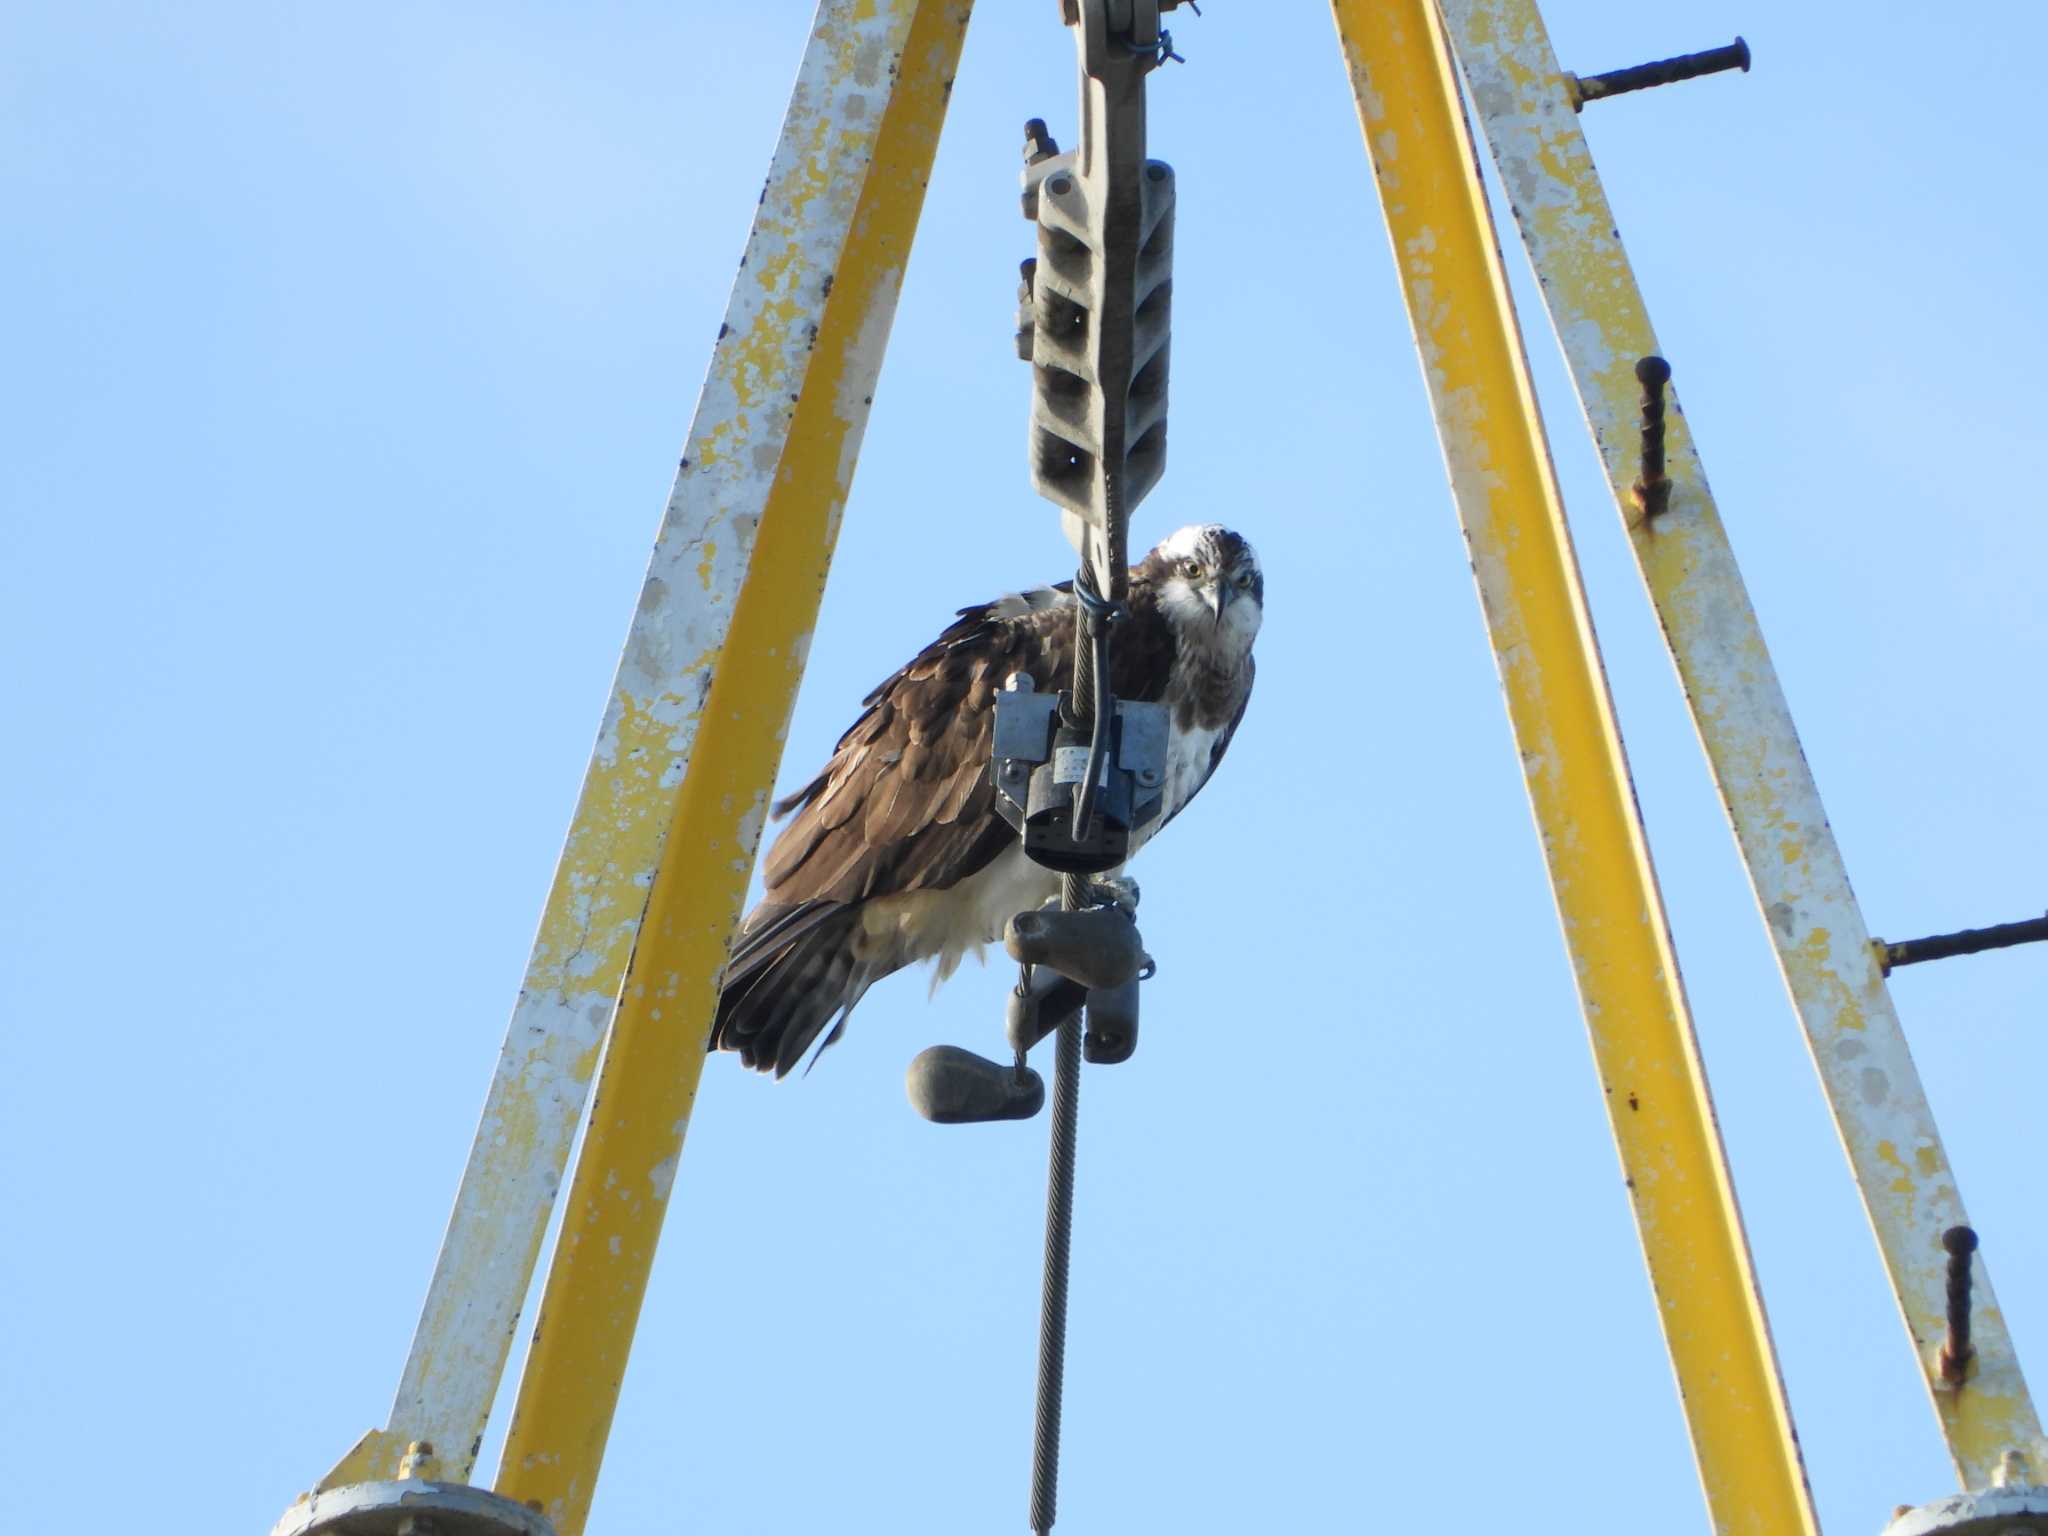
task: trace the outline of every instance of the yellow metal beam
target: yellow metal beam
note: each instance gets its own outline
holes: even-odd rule
[[[702,1068],[729,937],[742,905],[886,339],[961,49],[972,0],[826,0],[812,46],[871,85],[862,108],[834,130],[876,134],[846,244],[829,274],[830,293],[715,680],[603,1063],[589,1130],[576,1168],[497,1482],[498,1492],[540,1505],[562,1536],[578,1536],[587,1516]],[[832,145],[817,143],[818,195],[825,194]],[[774,274],[742,272],[741,282],[776,281]]]
[[[1435,0],[1333,0],[1333,6],[1525,776],[1714,1528],[1723,1533],[1812,1533],[1815,1521],[1603,672]]]
[[[1675,393],[1666,416],[1667,510],[1646,519],[1631,491],[1638,472],[1638,359],[1660,352],[1646,308],[1535,0],[1443,0],[1446,20],[1606,470],[1848,1156],[1959,1477],[1967,1488],[1989,1487],[2008,1449],[2048,1464],[2041,1428],[1980,1255],[1973,1285],[1971,1374],[1959,1389],[1941,1376],[1947,1265],[1941,1233],[1967,1221],[1958,1188],[1734,555]]]

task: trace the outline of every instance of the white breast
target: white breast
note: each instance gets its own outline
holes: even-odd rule
[[[1225,734],[1227,727],[1194,727],[1184,730],[1175,725],[1169,728],[1164,802],[1161,815],[1140,831],[1134,840],[1133,853],[1185,807],[1201,788],[1211,772],[1215,747]]]
[[[1225,737],[1227,726],[1169,730],[1166,794],[1164,817],[1169,818],[1178,813],[1194,797],[1211,773],[1216,745]]]

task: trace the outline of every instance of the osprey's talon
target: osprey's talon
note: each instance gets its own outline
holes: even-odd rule
[[[1136,880],[1126,876],[1104,875],[1095,877],[1088,882],[1088,893],[1091,901],[1097,906],[1114,907],[1134,919],[1140,896],[1140,888]]]

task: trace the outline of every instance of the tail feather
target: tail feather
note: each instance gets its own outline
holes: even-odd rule
[[[785,1077],[837,1016],[838,1023],[819,1050],[836,1041],[851,1010],[874,980],[886,972],[855,953],[860,924],[857,906],[819,901],[783,908],[764,907],[751,914],[727,966],[711,1042],[713,1048],[737,1051],[745,1066]]]

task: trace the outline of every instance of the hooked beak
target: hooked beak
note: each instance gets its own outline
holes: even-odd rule
[[[1219,579],[1207,585],[1205,594],[1208,605],[1211,609],[1213,620],[1219,624],[1223,613],[1235,596],[1235,588],[1230,582]]]

